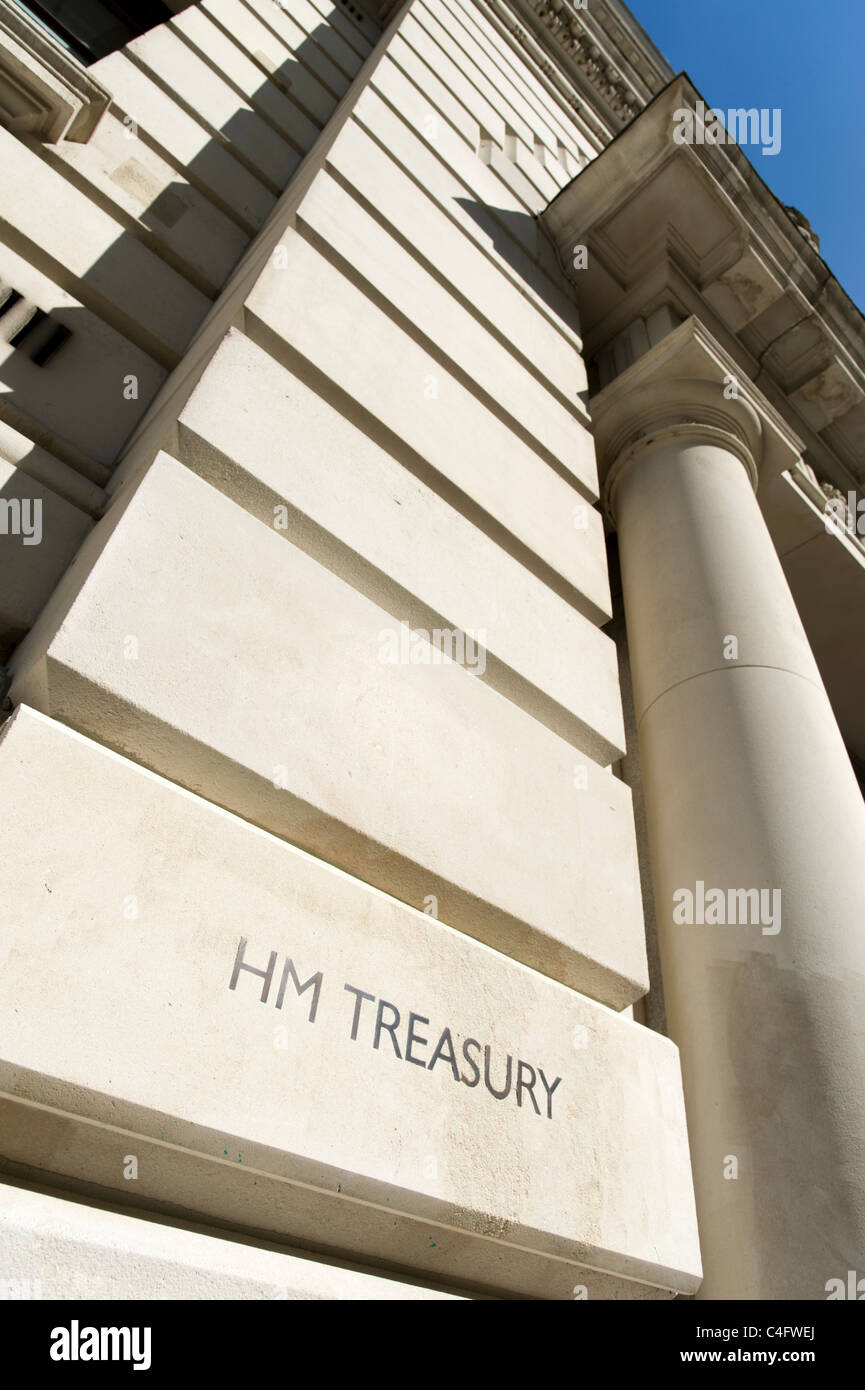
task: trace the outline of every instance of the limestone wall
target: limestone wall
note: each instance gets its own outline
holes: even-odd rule
[[[10,720],[0,750],[18,846],[3,897],[17,905],[4,943],[3,1119],[8,1173],[198,1220],[476,1293],[528,1297],[665,1297],[694,1291],[700,1274],[677,1049],[627,1016],[648,983],[631,792],[613,772],[625,748],[603,535],[577,307],[536,215],[599,147],[597,132],[489,8],[462,0],[415,0],[391,18],[381,38],[323,0],[206,0],[93,68],[116,99],[90,143],[50,158],[8,133],[16,158],[45,171],[44,198],[81,198],[89,211],[56,231],[70,242],[63,288],[103,346],[77,389],[56,358],[58,394],[28,437],[106,496],[68,501],[66,552],[53,545],[52,584],[20,599]],[[156,173],[189,211],[162,232],[130,209]],[[139,122],[121,192],[108,170],[132,114]],[[72,1048],[43,1035],[49,1013],[63,1036],[89,987],[93,996]],[[27,993],[28,952],[50,963],[37,995]],[[129,371],[148,381],[135,403],[115,388]],[[46,276],[47,252],[14,272]],[[13,443],[31,417],[24,390]],[[100,254],[116,273],[87,277]]]

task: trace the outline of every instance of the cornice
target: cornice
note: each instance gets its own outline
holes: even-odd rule
[[[555,242],[563,269],[577,288],[587,355],[599,359],[639,317],[647,317],[665,303],[681,317],[697,314],[734,359],[804,440],[813,467],[843,490],[862,480],[865,437],[865,335],[862,314],[844,293],[801,222],[770,190],[743,149],[733,142],[679,143],[672,137],[678,112],[704,106],[687,74],[680,74],[550,203],[540,220]],[[572,269],[574,245],[587,246],[586,268]]]
[[[599,119],[589,90],[584,88],[562,62],[549,52],[550,45],[541,35],[530,31],[531,26],[519,22],[514,13],[514,7],[509,0],[479,0],[533,64],[554,86],[560,98],[579,115],[598,146],[602,147],[609,141],[612,131],[609,122]]]
[[[570,0],[473,0],[491,14],[558,91],[559,97],[580,115],[601,148],[639,112],[672,79],[673,71],[621,0],[592,0],[584,9]],[[382,0],[378,13],[381,22],[391,17],[399,7],[399,0]]]
[[[591,0],[590,6],[579,7],[567,0],[491,0],[498,10],[511,10],[517,19],[510,22],[514,31],[520,28],[518,20],[538,39],[576,88],[579,105],[588,97],[614,133],[630,121],[673,76],[672,70],[620,0]]]

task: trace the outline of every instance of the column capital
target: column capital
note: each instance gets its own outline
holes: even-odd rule
[[[800,458],[804,447],[784,419],[694,315],[670,332],[592,398],[590,403],[604,506],[611,520],[615,520],[615,492],[623,476],[643,449],[674,435],[692,442],[717,443],[740,458],[756,491],[760,472],[781,473]]]

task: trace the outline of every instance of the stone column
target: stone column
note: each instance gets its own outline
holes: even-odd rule
[[[754,492],[758,469],[787,469],[798,455],[798,441],[696,320],[690,319],[597,395],[592,405],[608,510],[618,530],[669,1030],[681,1051],[704,1266],[703,1299],[823,1299],[865,1291],[865,809],[841,736]]]

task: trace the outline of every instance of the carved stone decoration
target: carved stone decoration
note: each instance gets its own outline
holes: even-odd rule
[[[508,14],[504,13],[497,7],[496,12],[511,34],[515,37],[522,47],[528,49],[528,40],[524,29]],[[556,74],[552,64],[533,53],[533,59],[548,77],[555,78]],[[578,112],[583,112],[583,104],[573,93],[569,92],[565,96],[569,104]]]
[[[865,498],[859,496],[852,488],[846,493],[832,483],[819,478],[813,467],[803,459],[799,459],[790,470],[790,480],[827,519],[827,531],[834,536],[842,536],[865,557],[865,545],[862,538],[862,518],[865,514]]]
[[[576,62],[595,89],[623,121],[629,120],[644,103],[614,66],[605,60],[601,50],[580,21],[579,12],[566,7],[561,0],[529,0],[532,10],[561,46]]]
[[[640,71],[639,75],[646,84],[645,91],[636,90],[602,50],[579,11],[559,0],[485,0],[490,12],[528,55],[537,68],[555,84],[561,97],[578,113],[595,138],[606,144],[615,130],[629,122],[664,81],[667,75]],[[612,38],[613,50],[624,66],[639,57],[632,48],[622,48],[621,36]],[[600,0],[594,0],[591,23],[599,23]],[[544,48],[555,56],[553,62],[545,55]]]
[[[83,143],[89,140],[111,99],[111,94],[89,74],[86,68],[36,21],[10,0],[0,0],[0,123],[10,130],[29,134],[49,143],[67,139]]]
[[[701,99],[686,74],[681,74],[573,180],[555,196],[539,220],[555,244],[560,264],[577,289],[584,351],[603,373],[623,370],[626,353],[619,336],[639,317],[646,318],[664,304],[705,321],[746,373],[785,413],[821,474],[845,488],[848,480],[865,486],[865,359],[862,316],[841,289],[789,211],[771,196],[742,148],[736,144],[679,145],[670,138],[678,110],[696,110]],[[586,247],[585,260],[574,260],[576,246]]]
[[[808,219],[796,208],[790,205],[785,205],[785,209],[806,239],[816,252],[820,252],[820,240],[818,235],[814,232]]]
[[[826,518],[826,529],[830,535],[842,538],[865,558],[865,498],[850,488],[846,493],[832,483],[819,478],[813,467],[803,459],[799,459],[790,470],[790,481]]]

